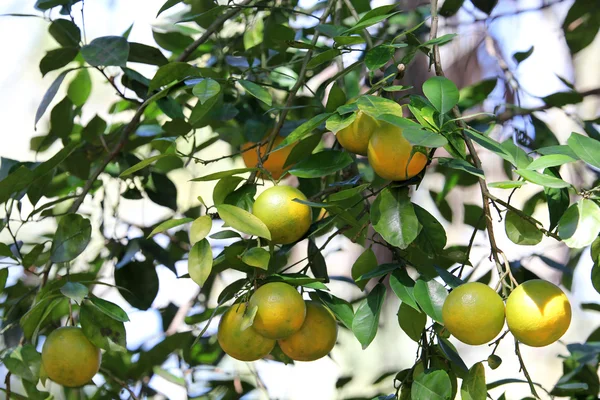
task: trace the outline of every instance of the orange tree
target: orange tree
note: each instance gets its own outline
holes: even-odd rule
[[[31,149],[48,157],[43,163],[1,159],[0,202],[3,206],[0,283],[3,345],[0,356],[8,372],[2,390],[7,398],[45,399],[48,379],[65,386],[66,395],[108,400],[123,395],[139,399],[153,394],[147,383],[154,373],[169,377],[160,367],[170,354],[177,354],[181,371],[218,364],[225,355],[219,343],[234,357],[251,360],[262,357],[285,363],[324,356],[332,347],[338,328],[350,330],[365,349],[376,337],[381,309],[389,295],[400,298],[399,325],[419,347],[412,367],[386,376],[397,390],[377,398],[450,399],[460,393],[462,398],[485,399],[489,389],[520,380],[485,381],[486,368],[497,368],[501,360],[495,353],[503,335],[505,300],[508,327],[524,344],[539,346],[558,340],[570,324],[571,308],[562,290],[542,281],[500,248],[495,239],[493,219],[501,218],[508,238],[518,245],[536,245],[545,236],[572,250],[567,267],[540,254],[538,258],[565,273],[564,286],[570,288],[569,276],[585,248],[591,246],[593,286],[600,292],[600,208],[599,204],[600,136],[592,121],[568,114],[582,128],[562,144],[534,113],[578,103],[600,90],[578,92],[567,80],[568,90],[542,98],[542,106],[529,109],[506,103],[494,114],[468,112],[488,98],[496,83],[489,80],[460,90],[445,76],[439,47],[455,39],[455,34],[438,35],[438,20],[456,14],[463,0],[429,4],[406,11],[395,5],[372,8],[367,0],[327,0],[303,10],[295,1],[246,0],[219,4],[201,0],[167,0],[157,14],[182,9],[170,27],[154,31],[155,46],[129,41],[128,35],[88,38],[74,15],[86,9],[80,0],[37,0],[35,16],[45,19],[57,46],[40,61],[41,74],[57,71],[35,114],[35,125],[48,126],[47,133],[31,139]],[[119,306],[97,296],[100,270],[108,270],[123,298],[138,310],[150,309],[158,290],[157,265],[173,269],[179,260],[187,260],[189,277],[200,286],[193,305],[202,312],[184,317],[189,330],[175,330],[152,349],[128,349],[124,324],[130,318]],[[515,352],[533,397],[542,392],[585,399],[597,397],[600,329],[585,342],[566,345],[563,376],[552,388],[542,388],[530,379],[516,339]],[[434,170],[445,175],[443,190],[432,194],[441,214],[451,220],[445,197],[454,188],[478,185],[482,207],[468,207],[464,219],[474,226],[473,236],[459,245],[447,246],[444,226],[427,210],[411,201],[411,195]],[[147,199],[171,210],[172,217],[153,226],[141,227],[144,235],[116,237],[104,227],[104,215],[119,218],[119,206],[103,201],[108,184],[118,182],[122,199]],[[334,237],[342,235],[366,248],[348,273],[365,295],[352,304],[328,290],[328,267],[322,252]],[[210,199],[198,198],[197,206],[185,210],[177,206],[177,189],[166,173],[194,163],[201,166],[242,157],[247,166],[199,176],[192,181],[218,181]],[[598,32],[600,15],[583,0],[575,0],[564,21],[564,36],[573,55],[589,45]],[[109,123],[101,117],[81,118],[91,91],[91,75],[105,79],[116,95],[107,112],[120,122]],[[534,122],[535,140],[495,141],[495,129],[518,115]],[[450,340],[451,333],[464,342],[493,344],[487,362],[466,365]],[[504,161],[506,180],[488,182],[478,152],[482,149]],[[210,393],[234,398],[255,388],[251,382],[214,381],[209,384]],[[426,57],[433,76],[414,88],[403,85],[403,78],[420,67],[414,57]],[[489,263],[472,264],[471,251],[476,232],[484,231],[489,243]],[[21,228],[55,220],[56,228],[24,243]],[[215,294],[215,277],[231,268],[246,276]],[[541,189],[523,208],[511,204],[511,195],[525,186]],[[231,153],[203,160],[197,154],[220,141],[231,144]],[[80,385],[97,371],[107,383],[83,392],[67,387]],[[569,183],[560,174],[573,165],[592,178]],[[495,7],[495,0],[473,0],[484,22]],[[308,243],[306,256],[292,265],[287,258],[300,242]],[[273,183],[283,188],[256,201],[257,187]],[[531,217],[536,204],[548,208],[549,225]],[[374,247],[388,250],[394,261],[378,265]],[[104,238],[101,250],[86,250],[93,234]],[[472,267],[486,268],[490,270],[473,287]],[[220,254],[213,254],[211,243],[231,239]],[[79,210],[84,201],[102,210],[94,215]],[[150,75],[135,71],[139,63],[157,67]],[[207,237],[216,219],[228,227]],[[219,338],[205,333],[220,318]],[[20,278],[6,286],[10,265]],[[164,309],[165,326],[176,320]],[[515,55],[517,62],[526,59],[532,51]],[[88,14],[87,24],[104,24]],[[307,86],[308,78],[319,76],[319,83]],[[216,296],[218,307],[210,308],[207,301]],[[38,346],[41,337],[50,337],[43,349]],[[21,380],[23,392],[15,391],[15,380]]]

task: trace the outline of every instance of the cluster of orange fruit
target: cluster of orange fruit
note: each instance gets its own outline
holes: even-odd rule
[[[230,356],[242,361],[254,361],[265,357],[271,353],[277,341],[283,353],[292,359],[298,361],[314,361],[327,355],[334,348],[337,338],[337,323],[331,311],[317,302],[305,301],[297,290],[289,284],[281,282],[272,282],[259,287],[250,298],[248,302],[235,304],[226,311],[219,324],[217,338],[222,349]]]
[[[420,173],[427,164],[427,156],[421,152],[413,151],[413,145],[403,136],[401,128],[384,121],[378,121],[359,110],[354,121],[348,126],[337,132],[336,137],[343,148],[350,152],[368,157],[369,162],[375,172],[384,179],[395,181],[401,181],[409,179]],[[287,159],[292,150],[293,144],[270,153],[268,158],[263,164],[263,168],[269,172],[274,180],[278,180],[290,166],[284,167]],[[257,153],[256,144],[248,142],[242,148],[242,157],[246,166],[252,168],[257,167],[259,152],[262,158],[267,150],[267,144],[263,144]],[[272,147],[276,148],[284,140],[281,136],[277,136]]]
[[[571,320],[571,306],[569,300],[562,290],[552,283],[537,279],[524,282],[513,290],[506,301],[506,306],[498,293],[485,284],[474,282],[463,284],[452,291],[445,300],[442,310],[442,317],[446,329],[459,340],[469,345],[480,345],[490,342],[500,333],[506,320],[509,329],[515,338],[524,344],[534,347],[543,347],[555,342],[567,331]]]

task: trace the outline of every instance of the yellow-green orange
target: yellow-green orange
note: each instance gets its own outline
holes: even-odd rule
[[[282,282],[272,282],[264,285],[258,288],[251,297],[249,303],[250,308],[257,306],[258,310],[254,319],[253,328],[260,334],[271,339],[280,339],[285,338],[300,330],[304,321],[306,314],[306,308],[305,303],[302,297],[294,287]]]
[[[63,327],[53,331],[47,337],[42,349],[42,361],[44,369],[50,379],[59,384],[68,387],[78,387],[84,385],[89,382],[98,371],[100,367],[101,357],[100,349],[91,343],[80,328],[74,327]]]
[[[278,185],[266,190],[258,196],[253,206],[253,214],[261,220],[267,227],[271,234],[271,239],[273,243],[282,244],[287,244],[295,242],[304,236],[311,224],[312,220],[312,211],[309,206],[293,201],[294,199],[307,200],[306,196],[299,190],[290,186]]]
[[[558,340],[568,329],[571,319],[571,307],[568,298],[560,288],[549,282],[537,279],[524,282],[511,293],[506,302],[506,317],[508,326],[514,337],[524,344],[535,347],[540,347],[548,345]]]
[[[281,350],[289,357],[297,361],[314,361],[327,355],[333,348],[336,342],[338,329],[336,321],[332,313],[322,305],[314,302],[306,302],[306,316],[303,324],[299,331],[284,339],[278,341]]]
[[[413,177],[420,173],[427,164],[427,156],[420,152],[413,152],[413,147],[411,143],[402,136],[402,129],[389,123],[381,122],[379,127],[374,131],[369,142],[368,149],[368,160],[374,171],[381,177],[388,180],[397,181],[402,181]]]
[[[267,338],[257,333],[255,329],[251,326],[242,331],[242,325],[246,308],[245,303],[235,304],[226,311],[219,324],[217,336],[218,341],[221,347],[228,355],[241,361],[254,361],[262,358],[268,355],[272,350],[275,344],[275,340]]]
[[[267,159],[263,164],[263,168],[268,171],[273,179],[278,180],[291,165],[284,168],[285,163],[294,145],[291,145],[270,153]],[[246,166],[250,168],[258,167],[258,155],[256,145],[256,143],[248,142],[242,146],[242,157]],[[277,136],[274,141],[272,149],[276,148],[284,139],[282,136]],[[265,155],[268,143],[264,143],[259,149],[261,157]]]
[[[336,133],[336,137],[339,142],[347,151],[365,156],[367,155],[369,140],[373,132],[378,125],[378,122],[374,119],[361,111],[358,111],[355,120],[348,126]]]
[[[472,345],[480,345],[489,342],[495,338],[504,326],[505,314],[504,304],[501,297],[487,285],[477,282],[472,282],[461,285],[452,291],[445,300],[442,310],[442,317],[446,329],[461,342]]]

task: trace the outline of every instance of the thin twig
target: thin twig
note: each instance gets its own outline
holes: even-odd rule
[[[235,17],[243,11],[241,7],[249,4],[253,0],[245,0],[236,6],[239,7],[231,9],[216,19],[206,30],[199,38],[192,43],[177,57],[176,62],[183,62],[187,60],[197,48],[205,42],[214,33],[221,28],[222,25],[228,20]]]
[[[537,398],[539,399],[540,398],[536,391],[535,387],[531,378],[527,370],[520,351],[519,343],[517,339],[515,339],[515,354],[516,354],[519,361],[521,370],[523,373],[529,385],[531,393]]]
[[[11,396],[11,384],[10,380],[12,373],[9,371],[6,376],[5,378],[6,396],[6,400],[10,400]]]
[[[360,18],[356,10],[352,4],[350,0],[343,0],[350,13],[356,20],[358,22]],[[370,35],[367,29],[366,28],[362,30],[362,33],[367,45],[367,48],[371,48],[373,47],[373,43]]]
[[[128,386],[126,382],[123,381],[117,377],[113,375],[110,371],[105,368],[101,368],[101,373],[109,377],[113,380],[129,393],[131,398],[135,400],[139,400],[138,396],[136,395],[132,389]]]

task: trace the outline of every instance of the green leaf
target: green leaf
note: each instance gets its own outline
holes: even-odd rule
[[[90,75],[87,69],[81,69],[70,83],[68,87],[67,95],[68,97],[76,107],[80,107],[84,105],[89,97],[91,93],[92,87],[92,83]]]
[[[340,116],[339,114],[335,113],[327,120],[326,125],[327,130],[331,131],[332,133],[336,133],[345,128],[349,126],[356,120],[357,114],[355,113],[349,114],[346,116]]]
[[[83,332],[91,343],[98,347],[108,351],[121,350],[125,350],[126,344],[126,335],[124,323],[112,318],[96,307],[89,301],[84,301],[80,309],[79,318]]]
[[[484,173],[482,170],[475,167],[467,161],[460,159],[446,158],[438,158],[438,162],[443,166],[457,170],[461,170],[473,175],[482,178],[486,179]]]
[[[371,208],[371,219],[374,230],[380,234],[386,241],[394,246],[405,249],[415,240],[419,233],[421,228],[406,188],[400,189],[394,189],[386,188],[376,198]]]
[[[207,239],[202,239],[202,240],[194,244],[189,254],[188,263],[188,271],[191,279],[201,287],[202,287],[208,278],[212,270],[213,259],[212,256],[212,249]]]
[[[534,46],[532,46],[526,51],[513,53],[513,59],[516,61],[517,65],[519,64],[531,56],[534,50]]]
[[[498,1],[499,0],[472,0],[473,5],[476,7],[480,10],[487,14],[491,14],[493,8],[497,5]]]
[[[24,338],[30,339],[35,343],[40,326],[43,321],[58,304],[65,299],[59,295],[55,295],[53,296],[45,297],[33,305],[20,319],[20,325],[23,331]]]
[[[313,239],[310,239],[308,245],[307,252],[309,263],[310,270],[315,278],[319,279],[327,284],[329,282],[329,278],[327,270],[327,266],[324,258],[320,250],[315,243]]]
[[[367,67],[370,71],[376,70],[384,66],[393,56],[396,50],[394,47],[386,45],[380,45],[373,48],[367,52],[364,62]]]
[[[93,305],[101,311],[113,319],[123,322],[128,322],[129,318],[126,312],[122,308],[115,304],[106,300],[100,298],[93,296],[89,299]]]
[[[445,137],[437,133],[420,129],[422,130],[405,130],[403,133],[404,138],[408,140],[412,145],[416,146],[420,146],[429,148],[433,148],[446,146],[448,142]]]
[[[596,291],[596,292],[600,294],[600,263],[596,262],[593,266],[591,272],[591,280],[592,284]]]
[[[589,1],[583,0],[576,0],[569,10],[564,20],[562,27],[567,44],[570,50],[573,55],[590,45],[596,36],[600,28],[600,18],[597,9],[590,7]]]
[[[384,285],[380,283],[375,286],[366,298],[360,304],[355,314],[352,324],[352,331],[361,344],[363,349],[366,349],[375,337],[378,329],[380,314],[385,297],[386,289]]]
[[[333,193],[328,196],[328,201],[331,202],[340,201],[348,199],[353,197],[363,192],[370,184],[364,184],[349,189],[338,191],[340,192]]]
[[[122,178],[126,177],[140,170],[141,170],[150,165],[154,162],[162,158],[167,156],[169,154],[160,154],[143,160],[122,172],[118,177]]]
[[[24,380],[29,382],[36,383],[39,379],[39,372],[41,364],[41,356],[30,343],[25,345],[18,347],[7,354],[2,360],[6,368],[14,375],[20,377]]]
[[[522,218],[516,213],[510,210],[506,212],[505,221],[505,230],[508,237],[513,243],[520,245],[535,245],[541,242],[543,234],[537,227],[537,226]]]
[[[64,47],[49,51],[41,60],[39,66],[42,76],[45,76],[48,72],[56,70],[61,68],[73,61],[79,52],[79,49],[75,47]]]
[[[272,105],[272,99],[271,95],[268,90],[261,86],[253,82],[245,80],[239,80],[238,83],[251,95],[267,105],[270,106]]]
[[[122,297],[132,306],[141,310],[146,310],[150,308],[158,292],[159,284],[158,276],[152,260],[147,258],[145,261],[132,261],[120,267],[115,269],[114,275],[116,284]]]
[[[253,171],[258,170],[255,168],[240,168],[236,169],[233,169],[214,173],[200,177],[189,180],[191,181],[202,182],[207,181],[218,180],[222,178],[242,174]]]
[[[76,282],[67,282],[62,286],[60,290],[62,294],[79,304],[80,306],[84,298],[88,295],[89,291],[87,287],[80,283]]]
[[[587,199],[580,199],[577,203],[570,206],[559,221],[558,228],[558,233],[564,243],[571,248],[582,248],[591,244],[600,233],[600,207],[594,201]]]
[[[329,293],[318,290],[308,294],[314,300],[322,303],[333,312],[337,319],[349,329],[351,330],[354,317],[353,309],[350,303]]]
[[[355,32],[376,24],[387,19],[396,14],[400,11],[388,14],[389,11],[396,7],[395,3],[393,5],[382,6],[371,10],[368,12],[352,27],[343,32],[344,35]]]
[[[308,155],[311,154],[321,141],[321,134],[316,134],[307,137],[303,139],[296,145],[292,149],[284,164],[284,168],[295,164],[299,161],[303,159]]]
[[[333,38],[336,44],[342,46],[351,46],[353,45],[365,43],[365,39],[361,36],[336,36]]]
[[[538,170],[558,166],[576,161],[578,160],[570,156],[562,154],[554,154],[542,156],[536,159],[529,164],[525,169],[532,170]]]
[[[190,228],[189,239],[192,246],[196,243],[202,240],[207,236],[210,231],[212,227],[212,219],[209,215],[204,215],[194,220]]]
[[[161,66],[157,71],[155,75],[152,79],[149,86],[148,91],[150,93],[159,88],[167,85],[175,81],[179,81],[185,78],[198,75],[198,69],[190,64],[183,62],[171,62],[171,63]]]
[[[371,248],[368,248],[359,256],[353,265],[351,271],[352,278],[355,280],[357,286],[362,290],[364,290],[368,280],[358,281],[357,279],[362,276],[372,271],[377,268],[378,264],[375,254]]]
[[[262,237],[271,240],[271,235],[266,225],[262,221],[252,214],[240,208],[230,205],[222,204],[216,206],[219,215],[226,224],[237,230],[247,234]]]
[[[512,165],[517,166],[517,163],[513,156],[507,152],[507,150],[501,146],[498,142],[480,133],[470,129],[465,130],[466,135],[483,147],[491,151],[501,157],[505,160],[511,163]]]
[[[234,231],[230,230],[224,230],[226,231],[221,231],[216,233],[212,235],[210,235],[210,238],[219,240],[223,239],[240,238],[242,238],[240,234]]]
[[[269,265],[270,257],[269,251],[259,247],[255,247],[246,251],[242,256],[242,261],[246,264],[260,269],[267,270]]]
[[[379,265],[374,269],[362,275],[357,278],[357,281],[367,281],[370,279],[386,275],[400,268],[400,264],[394,263],[387,263]]]
[[[472,366],[463,382],[461,386],[461,396],[463,400],[486,400],[487,396],[487,392],[485,376],[485,369],[482,362],[478,362]]]
[[[215,186],[213,193],[213,204],[218,205],[224,203],[226,198],[230,193],[234,192],[237,187],[244,179],[244,178],[236,176],[230,177],[225,177],[219,180]]]
[[[301,125],[289,134],[273,151],[275,151],[288,146],[295,143],[305,137],[309,133],[316,129],[331,116],[334,114],[330,113],[323,113],[317,115]]]
[[[463,4],[464,0],[445,0],[440,10],[439,11],[439,15],[440,15],[447,18],[452,16],[455,15]]]
[[[330,175],[349,166],[353,162],[352,158],[347,152],[331,150],[324,151],[309,155],[308,157],[294,165],[289,171],[292,175],[302,178],[315,178]]]
[[[422,310],[435,321],[443,324],[442,311],[443,304],[448,294],[447,290],[440,283],[435,280],[425,281],[420,279],[416,281],[414,289],[414,294],[416,301]]]
[[[438,344],[440,349],[446,358],[452,362],[454,367],[459,367],[452,370],[457,373],[461,379],[465,379],[468,372],[468,368],[458,353],[454,345],[444,337],[439,336],[438,332]]]
[[[490,182],[488,183],[488,187],[494,188],[505,189],[510,189],[519,188],[526,184],[528,182],[522,181],[499,181],[497,182]]]
[[[459,34],[453,33],[450,34],[446,34],[433,39],[427,41],[421,44],[419,47],[426,47],[436,45],[440,46],[450,42]]]
[[[153,230],[148,236],[147,238],[149,239],[154,236],[158,234],[166,231],[169,229],[188,223],[194,221],[193,218],[184,218],[180,219],[174,219],[165,221],[160,224],[155,228]]]
[[[559,108],[571,104],[575,104],[579,103],[583,101],[583,97],[580,93],[573,91],[567,91],[565,92],[557,92],[542,98],[545,103],[550,106]]]
[[[394,271],[390,277],[390,286],[396,295],[400,300],[413,308],[418,311],[420,311],[419,307],[415,298],[414,291],[415,283],[412,279],[407,273],[405,268],[401,268]]]
[[[56,19],[50,24],[48,31],[53,38],[63,47],[74,47],[78,48],[81,40],[81,33],[79,28],[72,21],[65,19]]]
[[[169,61],[158,48],[139,43],[134,42],[130,42],[129,45],[130,46],[128,58],[128,62],[133,62],[151,65],[160,66],[167,64]]]
[[[347,100],[346,96],[343,90],[338,83],[334,83],[331,87],[330,92],[329,90],[326,106],[326,112],[335,112],[337,108],[345,104]]]
[[[544,188],[544,192],[548,206],[550,223],[549,228],[551,231],[555,229],[560,219],[568,208],[570,203],[569,191],[565,188],[560,189],[548,188]],[[561,177],[557,169],[549,168],[544,171],[544,174],[556,177],[557,178],[561,178]]]
[[[573,132],[567,141],[568,145],[580,159],[592,166],[600,169],[600,141],[578,134]]]
[[[459,92],[455,84],[447,78],[441,77],[431,77],[423,85],[423,92],[428,99],[439,112],[446,113],[452,109],[459,101]]]
[[[311,58],[307,65],[307,69],[312,69],[317,67],[333,59],[341,54],[340,50],[336,49],[329,49],[316,55]]]
[[[125,38],[120,36],[107,36],[97,38],[88,44],[82,47],[81,53],[86,62],[93,66],[119,66],[124,67],[127,62],[129,54],[129,44]]]
[[[362,95],[357,101],[357,105],[359,109],[368,115],[376,119],[381,119],[380,117],[386,114],[389,114],[400,117],[403,115],[402,108],[399,104],[394,101],[380,97],[371,95]]]
[[[203,79],[193,87],[192,92],[194,96],[198,97],[201,104],[204,104],[206,101],[215,96],[218,95],[221,90],[220,84],[216,81],[207,77],[206,79]]]
[[[62,217],[58,224],[57,230],[52,243],[50,260],[53,262],[65,262],[73,260],[84,251],[91,239],[91,225],[89,220],[77,214],[69,214]]]
[[[442,250],[446,245],[447,239],[445,230],[438,220],[426,210],[418,205],[414,204],[413,207],[418,220],[422,228],[415,242],[422,250],[429,254],[435,254]]]
[[[412,385],[411,392],[411,400],[450,400],[452,392],[452,387],[450,379],[447,373],[442,370],[432,370],[418,375]]]
[[[8,272],[9,272],[7,267],[2,268],[4,269],[0,269],[0,293],[2,293],[4,291],[8,277]]]
[[[559,178],[539,173],[534,171],[518,169],[513,171],[528,181],[545,187],[558,189],[563,188],[572,187],[569,183]]]
[[[68,73],[75,69],[68,69],[60,73],[50,86],[46,92],[40,103],[36,112],[34,126],[38,123],[57,93],[61,85],[65,78]]]
[[[254,18],[253,23],[250,27],[247,27],[244,33],[243,38],[244,49],[247,50],[262,43],[264,35],[264,24],[263,19],[259,17],[260,18]]]
[[[414,342],[419,342],[420,340],[427,321],[427,315],[417,310],[405,303],[401,303],[397,316],[400,327]]]

